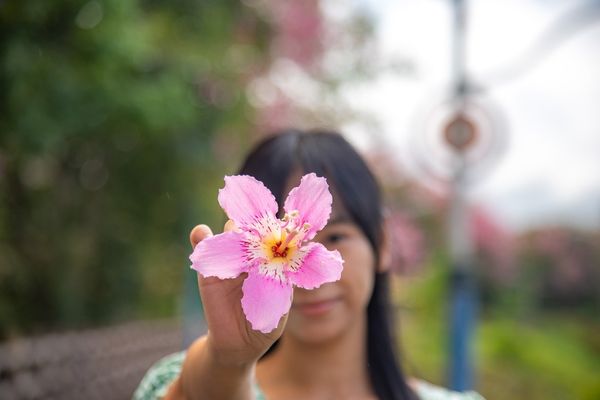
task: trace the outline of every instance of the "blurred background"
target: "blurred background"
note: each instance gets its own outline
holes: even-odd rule
[[[160,357],[181,348],[202,318],[190,269],[188,231],[200,221],[218,227],[225,218],[215,199],[224,175],[232,173],[249,147],[265,134],[282,127],[339,129],[370,161],[385,189],[395,259],[394,304],[398,314],[403,361],[410,375],[448,386],[452,353],[453,278],[459,270],[470,277],[472,329],[467,330],[472,385],[488,399],[600,399],[600,123],[600,1],[483,0],[380,0],[278,1],[156,0],[0,0],[0,399],[129,398],[147,368]]]

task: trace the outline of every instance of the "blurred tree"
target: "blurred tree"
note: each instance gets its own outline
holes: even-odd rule
[[[517,285],[520,291],[525,293],[529,292],[529,309],[542,308],[548,310],[561,310],[573,313],[577,312],[580,316],[587,315],[598,321],[600,306],[600,249],[598,245],[600,241],[600,232],[579,230],[566,227],[551,226],[528,231],[522,235],[520,242],[520,254],[522,261],[522,269],[521,278]]]
[[[194,221],[222,222],[213,197],[202,195],[203,187],[218,187],[223,169],[236,159],[251,129],[252,111],[243,92],[249,78],[265,67],[272,27],[256,10],[233,1],[92,0],[20,1],[0,2],[0,233],[0,338],[43,330],[101,323],[110,320],[172,313],[189,248],[185,247],[187,232]]]
[[[273,0],[247,1],[270,21],[273,27],[271,54],[272,60],[267,69],[253,79],[248,88],[249,100],[257,110],[257,124],[266,132],[291,126],[304,128],[321,127],[331,127],[338,129],[351,123],[361,123],[373,137],[382,134],[372,116],[352,105],[347,96],[346,89],[348,84],[355,84],[373,77],[387,67],[378,53],[374,44],[374,24],[370,15],[351,1],[331,2],[319,0]]]

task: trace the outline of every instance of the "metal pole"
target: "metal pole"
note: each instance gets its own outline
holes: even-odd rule
[[[451,266],[449,287],[450,321],[449,333],[450,337],[450,353],[448,371],[449,387],[454,390],[461,391],[471,389],[473,382],[473,374],[471,350],[471,342],[473,329],[475,324],[476,304],[476,293],[473,275],[472,250],[471,236],[468,223],[468,205],[465,191],[466,187],[466,166],[462,154],[458,152],[452,183],[448,227]],[[453,13],[454,23],[452,59],[454,98],[458,113],[463,106],[467,90],[465,63],[466,56],[465,41],[466,9],[464,0],[453,0]]]
[[[453,0],[453,39],[452,43],[453,47],[452,56],[452,75],[454,82],[454,90],[457,98],[462,98],[466,92],[466,75],[465,66],[466,56],[465,41],[466,19],[466,9],[464,0]]]

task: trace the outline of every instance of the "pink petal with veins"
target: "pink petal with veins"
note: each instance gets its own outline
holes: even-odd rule
[[[311,240],[319,230],[325,226],[330,216],[332,204],[332,197],[328,189],[328,185],[326,179],[322,177],[317,177],[313,172],[303,176],[299,186],[291,190],[284,204],[284,209],[287,214],[296,209],[299,213],[298,221],[299,219],[298,227],[305,223],[310,223],[310,228],[305,236],[304,240]]]
[[[246,271],[246,266],[247,262],[244,241],[244,233],[230,231],[210,237],[206,238],[196,245],[193,252],[189,258],[192,263],[191,267],[197,271],[205,277],[209,277],[213,276],[222,279],[234,278]]]
[[[243,229],[256,221],[262,216],[269,214],[274,216],[277,212],[278,206],[274,197],[270,191],[265,187],[263,183],[250,176],[225,176],[225,187],[219,190],[218,201],[230,219],[234,221],[238,228]]]
[[[287,278],[296,286],[306,289],[314,289],[325,283],[333,282],[340,279],[343,266],[343,260],[340,254],[337,250],[329,251],[321,243],[310,243],[301,250],[305,254],[297,271],[286,273]]]
[[[258,330],[264,333],[268,333],[274,330],[277,326],[282,316],[289,311],[291,304],[292,286],[287,283],[283,283],[278,280],[267,277],[255,271],[250,271],[247,278],[242,284],[243,296],[241,302],[244,314],[254,330]]]

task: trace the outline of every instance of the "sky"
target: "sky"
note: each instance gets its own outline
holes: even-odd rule
[[[554,21],[583,1],[499,0],[468,1],[467,56],[466,67],[469,75],[484,83],[488,89],[481,99],[482,104],[493,107],[504,122],[506,143],[493,164],[469,189],[470,202],[488,207],[507,228],[518,230],[549,224],[566,224],[589,229],[600,229],[600,18],[557,43],[531,66],[502,80],[499,76],[524,55],[533,54],[532,49]],[[441,102],[450,81],[452,15],[449,0],[354,0],[374,17],[377,53],[384,64],[398,67],[387,69],[373,80],[346,86],[344,94],[354,108],[366,111],[378,121],[377,134],[362,125],[353,123],[342,128],[353,142],[364,150],[383,142],[394,154],[400,166],[413,177],[428,182],[415,162],[415,133],[422,124],[423,117]]]

